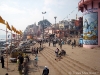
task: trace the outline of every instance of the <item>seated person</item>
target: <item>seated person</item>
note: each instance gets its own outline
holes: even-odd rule
[[[59,55],[63,56],[64,55],[65,57],[66,53],[65,50],[61,50],[59,54]]]
[[[78,46],[78,47],[82,47],[82,46],[81,42]]]

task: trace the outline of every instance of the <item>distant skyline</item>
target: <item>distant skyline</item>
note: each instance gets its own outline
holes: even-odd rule
[[[53,25],[55,22],[55,21],[54,17],[57,16],[57,20],[56,18],[57,24],[59,21],[71,19],[76,19],[76,13],[78,17],[81,17],[82,15],[83,14],[79,11],[78,13],[78,8],[75,7],[78,7],[78,2],[81,0],[0,0],[0,16],[9,23],[10,27],[12,24],[16,29],[24,31],[27,26],[35,23],[38,24],[39,21],[42,20],[43,20],[43,16],[44,16],[44,19],[46,19],[52,23]],[[4,25],[0,23],[0,29],[4,29],[5,31],[5,25]],[[0,35],[6,35],[5,32],[0,30]],[[42,13],[43,12],[45,12],[46,10],[46,14],[43,15]],[[68,19],[67,17],[68,15]]]

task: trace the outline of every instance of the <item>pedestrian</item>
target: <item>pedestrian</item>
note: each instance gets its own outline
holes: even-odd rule
[[[74,38],[74,47],[76,47],[76,40]]]
[[[50,47],[50,43],[49,41],[49,45]]]
[[[20,63],[18,58],[17,61],[17,68],[19,64]]]
[[[19,54],[18,58],[20,63],[22,64],[24,60],[23,56],[21,56],[23,55],[19,53]]]
[[[5,57],[1,56],[1,60],[2,68],[4,68],[4,58]]]
[[[60,43],[60,49],[62,49],[62,40]]]
[[[72,43],[71,46],[72,44],[72,48],[73,50],[74,43],[73,41]]]
[[[42,39],[40,42],[40,49],[41,47]]]
[[[48,75],[49,74],[49,70],[47,66],[45,66],[45,68],[43,70],[42,75]]]
[[[53,45],[54,48],[54,41],[52,41]]]
[[[24,58],[23,67],[24,75],[28,75],[27,72],[27,67],[28,59],[26,55]]]
[[[36,54],[38,54],[38,50],[39,51],[37,46]]]
[[[33,64],[36,68],[38,65],[38,58],[36,54],[34,61],[33,59]]]
[[[30,58],[26,53],[25,56],[27,59],[29,63]]]
[[[56,57],[58,57],[59,50],[58,47],[55,51]]]
[[[22,75],[22,68],[23,68],[21,63],[19,63],[18,67],[19,75]]]

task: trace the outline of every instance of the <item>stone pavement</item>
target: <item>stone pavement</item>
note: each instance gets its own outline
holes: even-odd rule
[[[68,56],[69,57],[75,60],[76,60],[81,63],[87,65],[85,66],[89,66],[89,67],[94,69],[100,71],[100,65],[99,67],[100,60],[99,56],[100,58],[100,48],[91,49],[87,49],[82,47],[77,47],[77,46],[72,49],[71,45],[68,45],[66,44],[62,46],[62,50],[63,48],[66,52]],[[57,49],[55,48],[59,48],[60,50],[60,47],[57,43],[56,47],[53,47],[52,43],[50,46],[50,48],[49,45],[50,44],[46,43],[43,45],[51,49],[54,51]]]
[[[53,59],[55,59],[55,55],[54,52],[57,47],[59,48],[59,45],[58,45],[55,47],[52,46],[52,44],[49,48],[48,43],[44,43],[43,46],[45,47],[44,50],[39,53],[38,56],[39,61],[38,62],[38,68],[37,68],[33,66],[33,62],[34,56],[33,57],[30,53],[29,56],[30,56],[29,71],[29,75],[42,75],[42,72],[44,68],[44,66],[48,66],[49,70],[50,68],[50,74],[48,75],[70,75],[70,70],[75,71],[73,70],[78,71],[84,70],[85,71],[93,69],[91,70],[95,71],[93,70],[98,70],[100,73],[100,65],[99,67],[100,59],[100,48],[94,49],[88,49],[76,47],[72,49],[72,47],[68,45],[67,44],[62,46],[62,50],[63,49],[66,51],[67,55],[68,56],[63,57],[63,59],[61,61],[57,62]],[[9,68],[7,72],[7,69],[6,68],[2,69],[1,66],[1,62],[0,65],[0,75],[5,75],[6,72],[10,73],[8,74],[11,75],[19,75],[18,71],[17,70],[17,64],[15,63],[10,63],[9,61],[9,66],[8,66]],[[35,47],[39,47],[38,43],[37,45],[36,43]],[[65,74],[60,74],[60,72],[63,73],[61,72],[65,72]],[[6,66],[6,57],[5,59],[5,68]],[[91,75],[89,74],[81,74],[84,75]],[[90,74],[93,75],[98,75],[96,74]],[[69,74],[67,73],[68,71],[69,73]],[[76,75],[78,74],[73,74]]]
[[[42,72],[44,68],[44,66],[48,66],[48,67],[50,70],[50,74],[48,75],[59,75],[57,71],[58,70],[54,70],[56,69],[46,60],[46,57],[45,59],[41,53],[39,53],[38,56],[38,67],[34,67],[33,64],[33,60],[35,57],[35,56],[31,54],[27,54],[30,56],[29,68],[29,72],[28,75],[42,75]],[[5,68],[2,69],[1,66],[1,62],[0,65],[0,75],[5,75],[5,73],[8,73],[10,75],[19,75],[17,68],[17,63],[11,63],[9,60],[8,67],[9,68],[7,71],[6,67],[7,69],[7,60],[5,57]],[[39,47],[37,43],[35,46],[35,47]],[[9,56],[8,60],[10,58]],[[34,47],[34,46],[33,45],[33,47]],[[23,74],[22,73],[22,75],[23,75]]]

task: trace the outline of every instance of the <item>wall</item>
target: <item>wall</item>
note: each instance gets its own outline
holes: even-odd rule
[[[99,40],[100,36],[100,8],[98,8],[98,3],[100,2],[99,0],[98,1],[94,1],[94,3],[93,8],[97,8],[98,9],[92,9],[92,7],[91,6],[93,5],[89,4],[87,5],[87,9],[91,9],[94,11],[92,12],[98,12],[98,43],[99,44],[95,45],[90,44],[90,45],[83,44],[83,47],[88,48],[93,48],[99,46],[100,46],[100,38]],[[84,15],[87,11],[87,10],[86,11],[84,7],[83,18],[84,16]],[[88,10],[90,11],[92,10]]]

